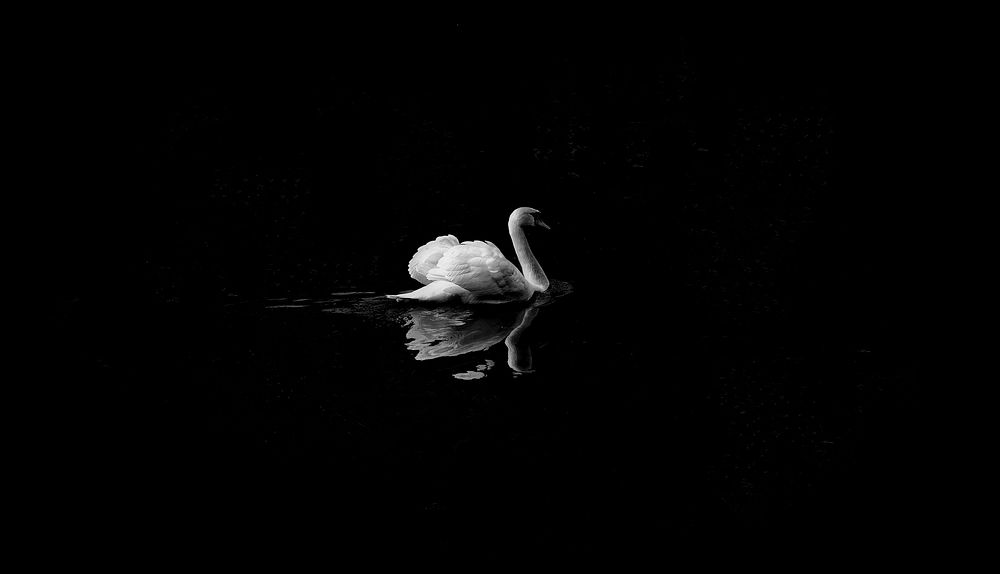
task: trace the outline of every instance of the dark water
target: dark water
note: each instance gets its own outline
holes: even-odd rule
[[[921,529],[916,473],[923,450],[911,317],[902,294],[909,261],[899,248],[904,237],[884,223],[900,212],[899,194],[872,165],[879,127],[858,95],[850,59],[820,38],[721,43],[681,34],[616,52],[553,42],[495,51],[504,34],[486,25],[440,29],[444,44],[358,56],[337,42],[314,38],[301,46],[322,57],[299,58],[297,50],[217,50],[197,56],[154,50],[106,107],[123,115],[119,159],[105,176],[115,189],[69,200],[82,216],[66,218],[82,241],[68,243],[68,271],[77,279],[64,310],[65,331],[86,403],[85,424],[63,437],[86,469],[77,504],[111,517],[125,537],[175,524],[207,536],[284,534],[432,553],[653,551],[703,540],[868,541]],[[521,205],[540,208],[553,229],[530,240],[554,287],[525,306],[475,308],[415,306],[387,300],[381,295],[414,288],[404,266],[416,247],[440,234],[493,241],[512,256],[504,221]]]

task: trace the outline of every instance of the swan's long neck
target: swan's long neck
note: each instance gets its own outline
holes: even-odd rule
[[[522,227],[514,222],[510,222],[508,226],[509,230],[518,260],[521,266],[522,272],[529,284],[537,291],[545,292],[549,286],[549,281],[538,261],[533,254],[528,244],[526,236]]]

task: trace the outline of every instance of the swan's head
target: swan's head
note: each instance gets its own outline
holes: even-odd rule
[[[520,207],[511,213],[508,223],[509,227],[529,227],[538,226],[547,229],[551,229],[540,218],[540,212],[536,209],[528,207]]]

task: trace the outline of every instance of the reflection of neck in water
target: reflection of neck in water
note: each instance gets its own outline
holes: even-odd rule
[[[451,357],[485,350],[504,340],[508,349],[508,365],[516,372],[530,372],[532,367],[532,357],[530,348],[520,342],[523,335],[539,311],[536,307],[521,308],[516,314],[505,312],[478,312],[463,308],[418,308],[410,310],[411,324],[406,336],[410,340],[407,344],[408,349],[417,351],[416,361],[445,357]]]
[[[508,364],[510,368],[516,372],[532,372],[532,353],[530,347],[520,343],[521,338],[528,328],[538,312],[538,308],[532,307],[522,311],[520,324],[512,330],[506,339],[505,343],[508,349]]]

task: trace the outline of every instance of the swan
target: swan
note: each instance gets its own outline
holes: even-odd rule
[[[508,220],[508,228],[521,269],[508,260],[491,241],[460,241],[453,235],[440,236],[419,248],[408,263],[409,275],[425,286],[412,292],[386,296],[395,300],[413,300],[426,302],[499,303],[528,300],[537,292],[547,291],[550,283],[528,244],[524,228],[538,226],[549,230],[548,225],[541,221],[538,209],[521,207],[512,212]]]

